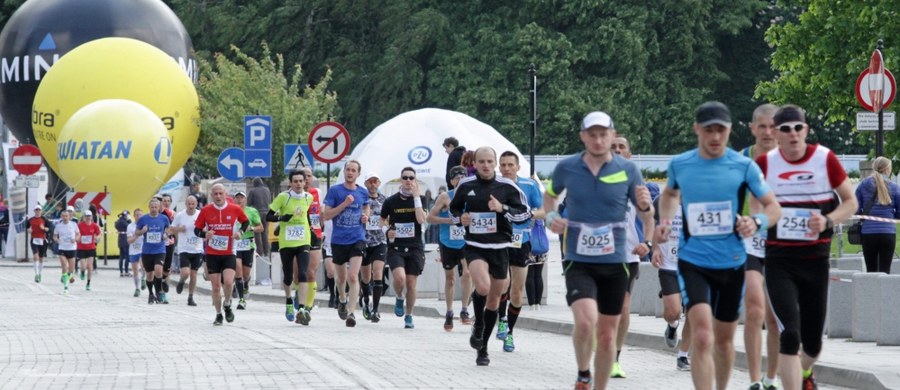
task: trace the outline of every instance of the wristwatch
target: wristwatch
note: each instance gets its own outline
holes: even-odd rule
[[[756,225],[756,231],[759,231],[761,228],[762,230],[762,220],[758,217],[753,217],[753,221]]]
[[[646,240],[642,243],[646,245],[647,245],[648,249],[653,249],[653,245],[652,241],[648,240]]]
[[[504,204],[502,207],[503,212],[507,212],[508,214],[509,210],[509,206]]]
[[[826,230],[829,229],[833,228],[834,223],[833,222],[833,221],[829,216],[825,215],[824,216],[826,220]]]

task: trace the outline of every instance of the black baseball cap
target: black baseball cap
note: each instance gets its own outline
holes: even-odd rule
[[[800,107],[793,105],[785,105],[778,109],[773,117],[773,119],[775,126],[778,126],[785,123],[798,122],[806,123],[805,115]]]
[[[711,125],[716,124],[730,128],[732,124],[730,111],[726,105],[717,101],[710,101],[704,103],[697,108],[695,121],[699,126],[704,128]]]

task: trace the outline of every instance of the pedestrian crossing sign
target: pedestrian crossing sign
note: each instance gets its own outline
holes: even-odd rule
[[[304,167],[308,167],[313,170],[315,169],[315,161],[309,148],[309,145],[303,144],[284,144],[284,173],[288,173],[293,170],[299,169]]]

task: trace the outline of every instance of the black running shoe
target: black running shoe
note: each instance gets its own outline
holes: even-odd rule
[[[189,306],[197,306],[197,305],[194,300],[192,296],[189,296],[187,304]]]
[[[213,323],[214,326],[221,326],[223,323],[223,318],[222,314],[217,314],[215,319]]]
[[[224,306],[225,316],[225,320],[229,323],[233,322],[235,317],[233,312],[230,306]]]
[[[487,366],[491,363],[490,362],[489,356],[487,350],[482,348],[478,350],[477,354],[476,363],[477,366]]]
[[[179,281],[176,286],[176,292],[177,294],[181,294],[183,292],[183,288],[184,288],[185,283],[182,279],[182,281]]]
[[[473,349],[480,350],[483,344],[483,328],[481,327],[472,326],[472,333],[469,340],[470,341],[470,345]]]

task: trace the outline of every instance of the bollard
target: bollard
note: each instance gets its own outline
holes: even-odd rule
[[[837,259],[837,270],[849,270],[856,271],[865,272],[864,261],[862,257],[846,257]]]
[[[886,274],[882,273],[857,273],[852,276],[852,289],[853,293],[852,306],[852,340],[860,342],[874,342],[878,336],[880,317],[880,277]]]
[[[896,310],[896,304],[900,298],[900,275],[884,275],[879,278],[880,292],[880,300],[881,308],[887,309],[880,312],[880,324],[876,340],[877,345],[894,346],[900,345],[900,310]]]
[[[859,272],[855,271],[836,270],[832,269],[830,273],[830,281],[828,291],[828,306],[826,320],[826,332],[829,338],[848,338],[852,336],[852,316],[847,313],[852,313],[853,291],[852,276]]]
[[[271,285],[273,290],[283,290],[283,272],[281,264],[281,260],[280,255],[277,251],[273,251],[269,256],[271,267]]]

